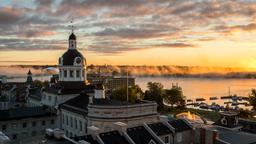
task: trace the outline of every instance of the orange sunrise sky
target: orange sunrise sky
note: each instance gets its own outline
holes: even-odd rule
[[[192,66],[256,68],[256,1],[248,0],[227,0],[223,1],[213,0],[195,0],[191,1],[177,0],[96,0],[1,0],[0,7],[0,65],[14,65],[21,64],[26,65],[57,64],[58,58],[68,49],[68,37],[71,32],[70,22],[73,18],[74,32],[77,37],[79,51],[83,53],[87,60],[88,64],[135,65],[181,65]]]

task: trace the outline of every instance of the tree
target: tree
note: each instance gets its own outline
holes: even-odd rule
[[[43,82],[39,80],[34,80],[33,84],[34,84],[35,87],[40,87],[40,89],[43,85]]]
[[[143,91],[142,90],[138,85],[133,85],[135,86],[132,86],[128,88],[128,92],[129,102],[134,103],[137,101],[135,100],[142,99],[143,99],[144,95]],[[127,88],[125,87],[121,88],[120,88],[116,90],[113,90],[111,96],[112,99],[123,101],[127,101]]]
[[[153,82],[149,82],[147,85],[148,90],[146,90],[144,99],[146,100],[155,101],[158,105],[158,110],[161,109],[163,109],[164,105],[163,102],[164,92],[163,85],[161,83]]]
[[[249,96],[249,102],[251,106],[252,104],[253,110],[256,110],[256,89],[252,89],[251,92],[251,94]]]
[[[169,104],[173,105],[171,106],[176,105],[180,107],[184,107],[185,105],[184,94],[183,96],[182,88],[178,86],[172,86],[172,88],[170,89],[166,89],[165,92],[164,100]]]

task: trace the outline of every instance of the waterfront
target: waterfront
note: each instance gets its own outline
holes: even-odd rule
[[[194,100],[197,98],[202,98],[206,99],[206,103],[210,104],[214,102],[221,105],[230,100],[226,100],[220,99],[221,96],[225,96],[229,95],[229,88],[230,90],[230,94],[236,94],[240,96],[244,96],[244,97],[248,96],[251,91],[252,88],[256,88],[256,80],[254,79],[232,79],[210,78],[184,78],[162,77],[139,77],[137,78],[136,79],[136,83],[144,90],[148,89],[147,88],[147,83],[150,81],[155,82],[159,82],[163,84],[165,88],[171,88],[172,84],[176,84],[177,83],[182,87],[184,95],[186,96],[186,99],[190,99]],[[216,100],[209,100],[209,98],[213,96],[219,98]]]
[[[163,77],[136,77],[136,84],[137,84],[144,90],[148,89],[147,88],[147,83],[151,81],[152,82],[158,82],[163,84],[165,88],[171,88],[172,84],[176,84],[177,83],[182,87],[184,95],[186,96],[186,99],[190,99],[194,100],[197,98],[202,98],[206,99],[206,103],[210,104],[213,102],[222,105],[229,100],[221,100],[220,97],[223,96],[227,96],[229,93],[229,88],[230,90],[230,94],[236,94],[240,96],[244,96],[244,97],[248,96],[252,88],[256,88],[256,79],[233,79],[211,78],[185,78]],[[41,80],[49,80],[50,76],[34,76],[34,79]],[[16,78],[12,79],[9,79],[9,81],[25,81],[25,76],[23,77]],[[216,100],[209,100],[209,98],[213,96],[219,98]]]

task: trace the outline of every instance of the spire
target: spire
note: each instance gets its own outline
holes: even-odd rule
[[[30,68],[27,74],[28,75],[32,75],[31,70],[30,72]]]
[[[27,78],[26,83],[29,87],[33,85],[33,81],[32,74],[30,70],[30,68],[27,74]]]

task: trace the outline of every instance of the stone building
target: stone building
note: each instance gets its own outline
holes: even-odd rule
[[[69,100],[66,102],[60,105],[60,118],[62,122],[61,127],[69,137],[76,136],[80,136],[85,134],[88,132],[87,127],[92,126],[100,127],[102,132],[110,131],[114,128],[111,125],[116,122],[122,122],[126,123],[130,126],[136,126],[141,125],[145,122],[155,122],[159,120],[158,117],[159,115],[157,111],[157,105],[155,102],[147,101],[139,101],[135,103],[131,103],[114,100],[109,99],[105,97],[105,91],[103,86],[96,86],[94,92],[94,96],[91,96],[85,93],[81,93],[79,96]]]
[[[55,128],[56,126],[56,115],[46,110],[45,108],[41,107],[26,107],[22,108],[5,110],[1,110],[0,113],[0,131],[1,131],[7,135],[13,143],[25,143],[29,141],[31,141],[38,138],[42,138],[44,136],[46,127],[47,128]]]

